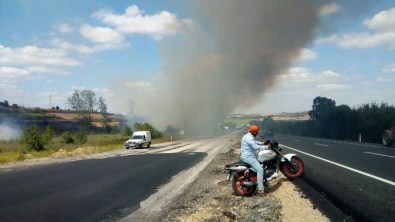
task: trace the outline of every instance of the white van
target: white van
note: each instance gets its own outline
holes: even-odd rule
[[[133,148],[142,148],[143,146],[147,146],[147,148],[149,148],[151,144],[151,135],[150,131],[137,131],[133,133],[132,137],[125,142],[125,145],[126,149]]]

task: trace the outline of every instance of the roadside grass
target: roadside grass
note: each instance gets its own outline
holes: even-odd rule
[[[118,134],[93,134],[87,136],[87,142],[83,144],[74,143],[70,144],[65,144],[61,136],[55,136],[49,144],[44,145],[45,149],[41,151],[28,150],[25,145],[21,144],[18,140],[0,140],[0,164],[14,162],[18,162],[30,159],[49,157],[62,158],[60,157],[83,155],[94,153],[106,152],[119,149],[124,149],[124,142],[129,138]],[[151,144],[155,144],[173,141],[183,139],[179,136],[163,136],[162,138],[154,139]]]

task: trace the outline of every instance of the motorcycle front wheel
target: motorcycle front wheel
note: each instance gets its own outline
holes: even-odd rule
[[[250,196],[254,194],[256,190],[257,186],[258,185],[248,186],[244,185],[244,183],[242,183],[246,181],[246,178],[244,178],[243,172],[235,172],[232,176],[232,187],[235,195],[240,196]]]
[[[299,177],[303,174],[304,168],[304,164],[301,158],[297,157],[298,156],[293,156],[290,161],[290,163],[286,162],[281,164],[280,169],[283,174],[288,178],[295,178]]]

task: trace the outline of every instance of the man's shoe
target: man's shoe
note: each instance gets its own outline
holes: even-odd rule
[[[265,192],[265,189],[258,189],[256,195],[258,196],[262,196],[262,197],[266,195],[267,192]]]

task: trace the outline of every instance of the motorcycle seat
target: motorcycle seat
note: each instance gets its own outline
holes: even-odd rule
[[[241,166],[250,167],[249,164],[242,162],[237,162],[233,163],[225,165],[226,168],[234,167],[238,166]]]

